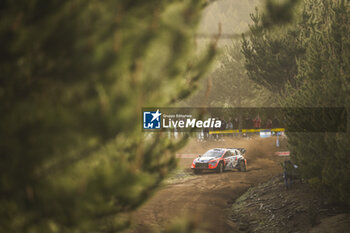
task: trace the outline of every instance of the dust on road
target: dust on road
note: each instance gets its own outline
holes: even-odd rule
[[[192,141],[179,153],[201,154],[209,149],[217,147],[245,147],[247,151],[246,157],[248,161],[248,172],[228,171],[221,174],[213,173],[206,173],[199,175],[190,175],[189,168],[193,159],[181,159],[180,164],[191,178],[163,186],[150,200],[135,212],[132,216],[133,221],[135,225],[133,232],[152,232],[152,229],[164,228],[175,219],[182,216],[190,216],[194,218],[205,231],[212,232],[229,232],[235,229],[235,227],[228,217],[228,208],[232,202],[251,186],[267,180],[281,172],[281,168],[278,164],[278,159],[274,152],[276,151],[274,138],[263,139],[259,138],[251,139],[252,140],[229,138],[224,141],[200,142]]]

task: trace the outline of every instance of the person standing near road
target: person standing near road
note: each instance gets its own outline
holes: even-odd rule
[[[232,118],[230,117],[228,121],[227,120],[226,129],[228,130],[232,130],[233,128]]]
[[[237,117],[236,116],[233,122],[233,129],[238,130],[239,128],[239,118]]]
[[[256,129],[260,129],[261,125],[261,120],[259,116],[259,113],[253,121],[254,123],[254,128]]]
[[[227,126],[225,119],[226,118],[220,118],[221,124],[220,132],[221,131],[222,131],[219,135],[219,141],[222,141],[220,140],[224,141],[224,135],[223,131],[227,130],[226,129],[226,124]]]
[[[207,141],[209,138],[209,128],[204,128],[203,132],[204,134],[204,141]]]
[[[233,130],[233,126],[232,119],[231,116],[227,122],[226,126],[226,130]],[[233,133],[232,134],[231,132],[230,137],[233,137]]]
[[[270,119],[268,119],[266,125],[265,129],[266,128],[267,129],[271,129],[272,127],[272,120]]]
[[[291,188],[293,183],[294,169],[294,167],[291,161],[289,160],[285,160],[283,164],[283,175],[285,186],[285,187],[287,190]]]

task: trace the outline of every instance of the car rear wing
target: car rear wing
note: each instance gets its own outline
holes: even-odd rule
[[[243,156],[244,153],[245,155],[246,149],[245,148],[228,148],[226,149],[233,150],[239,150]]]

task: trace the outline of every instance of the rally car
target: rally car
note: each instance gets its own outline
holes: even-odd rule
[[[244,172],[247,170],[247,160],[244,158],[245,150],[244,148],[216,148],[208,151],[202,155],[199,155],[193,162],[191,168],[195,174],[201,173],[202,171],[209,170],[215,171],[221,174],[225,170],[230,170],[237,169]]]

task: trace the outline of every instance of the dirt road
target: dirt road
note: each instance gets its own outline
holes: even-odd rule
[[[200,223],[201,227],[209,232],[230,232],[235,231],[236,226],[228,220],[228,209],[233,201],[251,186],[267,180],[273,176],[281,172],[281,168],[278,164],[278,159],[274,153],[276,150],[273,139],[258,139],[249,140],[238,140],[230,139],[223,142],[199,143],[191,142],[181,153],[202,153],[209,148],[220,147],[240,147],[244,146],[247,150],[248,168],[248,172],[228,171],[221,174],[213,173],[206,173],[199,175],[192,175],[188,168],[191,165],[192,159],[181,159],[180,165],[183,169],[180,177],[186,177],[171,182],[160,189],[149,201],[133,214],[133,220],[135,224],[134,232],[149,232],[154,228],[161,228],[165,227],[176,218],[190,216]]]

